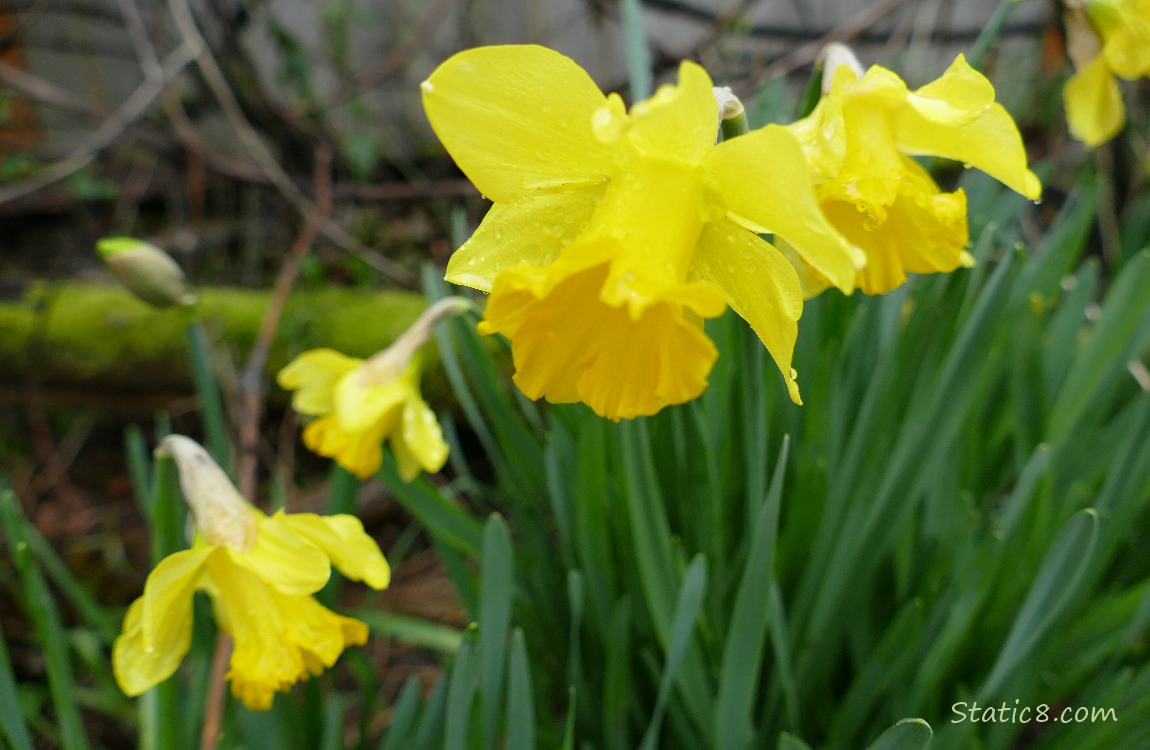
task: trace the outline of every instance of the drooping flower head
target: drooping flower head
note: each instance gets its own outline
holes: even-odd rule
[[[389,584],[391,570],[379,549],[357,518],[348,515],[320,516],[311,513],[266,515],[246,502],[204,449],[189,438],[175,435],[163,439],[156,453],[176,460],[181,488],[195,520],[196,534],[191,548],[165,557],[148,576],[143,595],[131,605],[113,649],[113,670],[120,688],[130,696],[139,695],[172,675],[189,648],[192,631],[192,597],[197,589],[208,593],[219,628],[231,634],[234,643],[228,675],[233,694],[250,709],[269,709],[275,694],[332,666],[345,647],[365,643],[368,629],[362,622],[332,613],[310,596],[326,584],[333,564],[348,577],[380,590]]]
[[[842,64],[828,65],[824,77],[824,95],[809,116],[787,127],[797,136],[814,171],[820,205],[834,227],[867,254],[867,264],[858,271],[857,285],[868,294],[884,293],[904,283],[907,273],[951,271],[972,261],[965,251],[968,237],[965,192],[944,193],[912,156],[940,156],[978,168],[1031,200],[1040,197],[1041,185],[1029,168],[1019,132],[1008,112],[996,100],[992,84],[959,56],[940,78],[912,92],[893,71],[875,65],[864,73],[851,53],[840,46],[833,58]],[[816,294],[833,282],[807,261],[799,265],[807,297]]]
[[[366,360],[350,357],[330,349],[315,349],[300,354],[278,374],[277,381],[282,388],[295,391],[292,404],[298,413],[318,417],[303,430],[303,442],[316,453],[336,460],[341,466],[363,480],[380,469],[383,441],[390,443],[402,478],[409,481],[422,471],[437,472],[445,464],[449,451],[434,413],[420,395],[420,348],[427,342],[435,321],[470,308],[470,302],[451,296],[428,308],[417,321],[388,348]]]
[[[1142,77],[1150,77],[1150,0],[1068,0],[1065,18],[1070,52],[1077,72],[1067,82],[1063,94],[1071,134],[1091,148],[1112,139],[1125,124],[1125,108],[1117,78],[1132,80]]]
[[[791,398],[800,401],[790,362],[802,304],[796,276],[781,255],[754,232],[773,232],[787,239],[827,278],[849,290],[862,256],[835,233],[818,211],[798,144],[784,129],[774,126],[715,145],[718,112],[709,75],[693,62],[680,65],[678,85],[666,85],[627,112],[619,95],[605,96],[578,64],[554,51],[530,45],[470,49],[445,61],[423,85],[423,104],[433,128],[459,167],[494,204],[472,238],[449,260],[447,280],[491,293],[480,331],[503,334],[511,340],[516,382],[526,395],[559,403],[583,401],[599,414],[614,419],[645,415],[694,398],[703,390],[717,351],[702,330],[702,319],[718,316],[729,305],[752,325],[785,375]]]

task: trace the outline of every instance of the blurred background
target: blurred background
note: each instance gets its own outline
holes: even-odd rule
[[[180,322],[119,294],[93,248],[101,236],[128,235],[149,240],[172,254],[213,305],[208,327],[224,353],[216,363],[231,411],[241,399],[238,380],[278,272],[311,221],[316,230],[267,365],[269,373],[307,346],[332,345],[351,355],[366,355],[385,346],[399,325],[379,319],[397,309],[405,323],[419,309],[419,270],[427,262],[441,267],[489,206],[446,156],[423,116],[418,83],[455,51],[478,45],[533,42],[554,48],[577,60],[605,90],[629,95],[618,1],[602,0],[0,0],[0,468],[36,525],[105,602],[125,604],[139,591],[146,569],[148,539],[133,498],[122,442],[125,424],[139,424],[151,435],[156,413],[171,414],[173,429],[194,434],[198,424]],[[641,3],[657,81],[672,79],[680,59],[700,60],[717,82],[745,97],[752,126],[795,117],[819,50],[830,40],[849,43],[864,63],[892,66],[914,87],[934,78],[975,42],[1001,5],[996,0],[646,0]],[[1087,153],[1066,134],[1059,91],[1069,73],[1058,2],[1023,0],[1013,9],[982,66],[1019,126],[1047,187],[1042,206],[1029,207],[1022,224],[1037,236],[1061,203]],[[295,446],[295,419],[274,384],[261,430],[262,479],[280,479],[295,509],[307,510],[324,465]],[[457,625],[467,623],[433,554],[406,559],[384,601],[387,608]],[[360,512],[386,551],[407,531],[407,516],[371,481],[361,489]],[[20,674],[35,676],[42,665],[28,627],[0,592],[0,618]],[[390,681],[436,667],[437,659],[399,648],[377,655]],[[1117,209],[1104,203],[1087,249],[1107,268],[1107,220]],[[1142,166],[1103,154],[1098,164],[1120,190]],[[1147,109],[1132,104],[1126,138],[1141,139],[1137,152],[1146,153]],[[453,408],[432,360],[429,399],[437,410]],[[1130,102],[1147,101],[1145,79]]]

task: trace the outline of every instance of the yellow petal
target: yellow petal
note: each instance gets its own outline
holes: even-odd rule
[[[341,430],[350,433],[356,433],[369,431],[389,433],[399,416],[399,410],[404,401],[411,396],[411,388],[407,379],[400,377],[393,381],[382,383],[371,383],[363,376],[360,370],[344,376],[335,387],[335,413]]]
[[[1069,128],[1074,136],[1090,147],[1094,147],[1111,139],[1121,131],[1125,121],[1125,109],[1118,83],[1110,71],[1104,58],[1099,56],[1074,74],[1066,84],[1063,94]]]
[[[359,365],[363,361],[349,357],[330,349],[317,349],[302,353],[278,373],[277,383],[286,390],[294,390],[292,402],[295,410],[300,414],[315,415],[327,414],[333,410],[333,399],[335,384],[343,376]]]
[[[662,159],[638,157],[614,177],[604,194],[586,231],[547,275],[554,280],[609,260],[609,272],[601,294],[603,301],[610,306],[626,305],[633,316],[639,315],[645,305],[665,300],[687,305],[702,317],[714,317],[724,310],[723,298],[712,289],[684,284],[691,257],[705,220],[721,218],[721,209],[708,199],[700,170],[693,166]]]
[[[189,549],[174,553],[160,561],[149,576],[145,584],[141,626],[144,645],[147,650],[178,652],[181,656],[188,648],[187,638],[190,631],[191,597],[199,582],[203,565],[219,549],[201,542]]]
[[[908,104],[920,115],[933,122],[956,126],[965,125],[975,120],[995,102],[995,92],[993,86],[987,78],[969,66],[963,55],[959,55],[941,77],[907,95]]]
[[[642,154],[687,164],[697,164],[714,145],[718,129],[718,106],[712,91],[713,83],[704,69],[693,62],[685,61],[680,64],[678,85],[662,85],[650,99],[636,103],[632,109],[630,122],[626,127],[627,138]]]
[[[514,268],[497,278],[481,332],[501,332],[511,338],[517,385],[531,398],[544,397],[555,403],[584,401],[599,415],[616,420],[654,413],[666,405],[685,402],[700,394],[718,352],[697,323],[687,319],[680,305],[665,301],[647,305],[636,319],[625,307],[608,306],[599,297],[607,272],[605,264],[573,274],[556,282],[544,297],[535,296],[528,270]]]
[[[797,405],[802,403],[791,365],[793,351],[798,332],[797,323],[803,309],[799,280],[791,265],[775,248],[752,233],[728,222],[708,224],[700,239],[692,267],[693,276],[714,285],[722,290],[730,307],[748,322],[764,344],[784,376],[790,397]]]
[[[331,666],[346,646],[362,643],[366,640],[367,630],[363,623],[333,614],[309,596],[292,596],[273,589],[254,573],[217,559],[207,563],[213,583],[208,589],[214,600],[216,614],[221,626],[232,635],[234,644],[227,678],[231,681],[233,694],[251,710],[266,710],[271,706],[275,693],[289,690],[291,686]]]
[[[703,163],[715,199],[724,203],[730,218],[754,231],[775,233],[788,241],[804,259],[847,294],[853,289],[856,268],[865,261],[861,253],[849,245],[826,220],[819,209],[802,151],[795,137],[781,126],[769,126],[719,144]]]
[[[481,47],[458,53],[440,65],[423,85],[423,104],[431,125],[457,164],[484,194],[499,203],[513,203],[533,190],[603,182],[613,171],[618,149],[595,138],[592,128],[593,115],[606,104],[606,98],[592,80],[573,60],[543,47],[526,45]]]
[[[472,237],[450,257],[445,278],[450,282],[490,292],[496,274],[520,262],[542,268],[553,262],[587,225],[604,190],[604,184],[550,191],[539,191],[528,194],[515,203],[493,205]]]
[[[354,433],[347,432],[341,429],[335,416],[320,417],[308,425],[303,432],[303,439],[308,448],[320,455],[335,459],[338,464],[359,478],[364,479],[374,474],[379,468],[382,457],[381,446],[384,436],[380,430],[371,430]]]
[[[1111,18],[1103,25],[1102,33],[1105,38],[1103,53],[1111,70],[1117,75],[1129,80],[1150,75],[1150,3],[1145,0],[1128,0],[1114,4]],[[1097,15],[1091,7],[1091,17]]]
[[[976,119],[964,125],[951,125],[930,121],[911,108],[905,108],[896,115],[894,127],[899,146],[904,153],[912,155],[933,155],[955,160],[977,168],[998,180],[1013,190],[1033,200],[1040,198],[1042,188],[1038,178],[1027,168],[1027,155],[1017,127],[1008,112],[1000,104],[994,103]]]
[[[191,549],[175,553],[162,560],[148,577],[143,595],[132,604],[125,618],[122,634],[116,639],[113,649],[113,670],[118,684],[127,696],[139,695],[172,675],[189,648],[192,629],[192,596],[200,580],[204,561],[217,549],[202,543]]]
[[[905,283],[907,273],[950,272],[963,265],[963,252],[968,240],[965,197],[963,192],[941,193],[927,173],[909,157],[904,157],[904,171],[897,177],[898,193],[885,208],[882,221],[871,223],[855,202],[839,199],[824,200],[823,210],[835,226],[850,240],[867,253],[868,263],[859,272],[858,286],[867,294],[885,293]]]
[[[400,476],[406,481],[413,479],[420,471],[437,472],[445,465],[448,455],[448,447],[442,436],[442,431],[434,413],[423,399],[417,396],[406,403],[403,411],[401,429],[393,435],[390,442],[399,464]]]
[[[390,568],[376,542],[365,532],[361,521],[356,517],[344,514],[328,516],[306,513],[284,514],[280,512],[274,516],[293,533],[321,549],[344,575],[353,580],[362,580],[376,590],[388,587],[390,579]]]
[[[294,533],[289,525],[284,523],[282,513],[268,518],[261,519],[255,543],[250,550],[243,552],[227,549],[228,556],[235,565],[251,571],[268,584],[286,593],[301,595],[314,593],[326,584],[330,576],[330,560],[322,550]]]

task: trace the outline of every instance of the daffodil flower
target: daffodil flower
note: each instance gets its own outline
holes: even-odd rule
[[[883,293],[902,285],[908,273],[946,272],[974,262],[965,249],[968,239],[965,193],[961,190],[946,194],[911,156],[928,155],[953,159],[978,168],[1024,196],[1037,200],[1042,190],[1038,179],[1027,167],[1026,154],[1017,127],[1005,109],[996,102],[992,83],[968,65],[961,54],[938,80],[913,91],[891,70],[874,65],[864,73],[849,51],[843,64],[827,65],[825,93],[811,115],[787,127],[799,139],[816,176],[816,189],[821,207],[835,228],[867,254],[867,264],[858,271],[857,285],[867,294]],[[805,259],[798,260],[805,296],[813,296],[833,282]]]
[[[177,461],[182,491],[195,519],[196,534],[191,548],[168,556],[159,563],[147,579],[143,595],[129,607],[122,632],[112,648],[115,679],[127,695],[139,695],[172,675],[188,650],[192,632],[192,597],[200,589],[210,596],[219,628],[231,634],[234,643],[228,676],[234,695],[252,710],[269,709],[275,694],[332,666],[345,647],[365,643],[368,629],[362,622],[332,613],[310,596],[326,584],[333,564],[350,579],[362,580],[377,590],[388,586],[390,569],[376,543],[365,533],[359,520],[349,515],[275,514],[269,517],[247,503],[202,447],[184,436],[168,436],[156,451]]]
[[[1066,24],[1069,40],[1069,49],[1077,70],[1065,86],[1063,93],[1069,127],[1074,136],[1092,148],[1111,139],[1122,129],[1125,122],[1125,109],[1117,78],[1132,80],[1142,77],[1150,77],[1150,0],[1078,0],[1067,4]]]
[[[605,95],[575,62],[556,52],[536,46],[500,46],[467,50],[447,60],[423,83],[423,105],[434,130],[464,173],[494,204],[473,236],[449,259],[447,280],[491,293],[480,332],[505,334],[511,341],[516,383],[526,395],[559,403],[585,401],[596,413],[616,420],[649,414],[695,397],[703,390],[717,351],[702,329],[702,319],[719,316],[728,305],[751,324],[784,374],[792,400],[800,398],[790,363],[802,304],[796,276],[780,253],[754,233],[772,232],[787,239],[825,276],[849,290],[862,256],[835,233],[818,210],[798,143],[781,127],[771,127],[715,145],[719,114],[708,74],[693,62],[681,64],[678,85],[666,85],[627,112],[618,94]]]
[[[366,360],[347,356],[330,349],[310,350],[299,355],[278,374],[278,382],[283,389],[295,391],[292,404],[298,413],[318,417],[303,430],[304,443],[318,454],[335,459],[343,467],[362,480],[378,471],[382,458],[381,444],[387,440],[395,456],[402,479],[409,481],[422,471],[435,472],[444,466],[449,452],[434,414],[419,392],[421,367],[418,351],[428,339],[434,321],[469,308],[471,303],[453,296],[430,307],[391,347]]]

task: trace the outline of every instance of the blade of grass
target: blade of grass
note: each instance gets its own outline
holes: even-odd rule
[[[418,647],[431,649],[449,655],[457,653],[463,639],[463,631],[438,623],[404,615],[382,612],[372,609],[362,609],[355,612],[354,616],[366,623],[371,631],[380,636],[407,643]]]
[[[409,482],[403,481],[399,476],[394,458],[386,451],[379,473],[380,481],[393,492],[397,500],[438,540],[472,558],[479,558],[483,536],[482,525],[473,517],[434,488],[421,476]]]
[[[410,746],[420,707],[421,699],[422,685],[418,676],[412,676],[405,681],[393,705],[392,717],[385,734],[379,745],[377,750],[405,750]]]
[[[655,707],[639,750],[653,750],[657,747],[663,718],[680,665],[691,644],[695,625],[698,619],[706,589],[706,561],[702,556],[696,556],[688,567],[679,594],[672,623],[670,643],[661,679]]]
[[[921,719],[903,719],[887,730],[874,742],[868,746],[867,750],[925,750],[929,747],[933,733],[929,725]]]
[[[33,750],[32,739],[27,725],[21,712],[21,705],[17,694],[16,683],[3,633],[0,629],[0,736],[4,737],[12,750]]]
[[[480,561],[480,607],[478,644],[484,728],[485,746],[491,750],[495,748],[503,692],[504,670],[508,660],[507,643],[514,578],[510,532],[502,518],[494,513],[489,516],[484,529],[482,557]]]
[[[65,750],[83,750],[88,744],[76,699],[76,685],[68,651],[68,645],[58,610],[45,580],[34,560],[28,545],[26,528],[30,525],[25,517],[15,494],[6,489],[0,491],[0,513],[12,556],[24,588],[26,606],[38,640],[43,650],[56,723],[60,733],[61,747]]]
[[[472,721],[472,710],[476,691],[480,677],[476,656],[477,628],[473,625],[469,629],[461,645],[451,669],[445,716],[445,735],[442,750],[467,750],[469,737],[473,736]]]
[[[789,438],[784,439],[770,487],[755,524],[750,548],[731,612],[721,663],[714,718],[715,747],[736,749],[747,747],[753,736],[751,713],[760,673],[771,605],[770,591],[774,575],[774,556],[777,533],[782,484],[789,447]]]
[[[1029,591],[1020,608],[1009,633],[989,674],[977,694],[979,702],[985,703],[1011,674],[1032,652],[1062,615],[1066,607],[1079,593],[1079,585],[1090,562],[1098,541],[1098,515],[1093,509],[1085,509],[1074,516],[1049,550]]]
[[[517,628],[513,631],[508,666],[508,687],[506,715],[508,724],[506,746],[506,750],[535,750],[535,716],[531,675],[531,667],[522,629]]]

